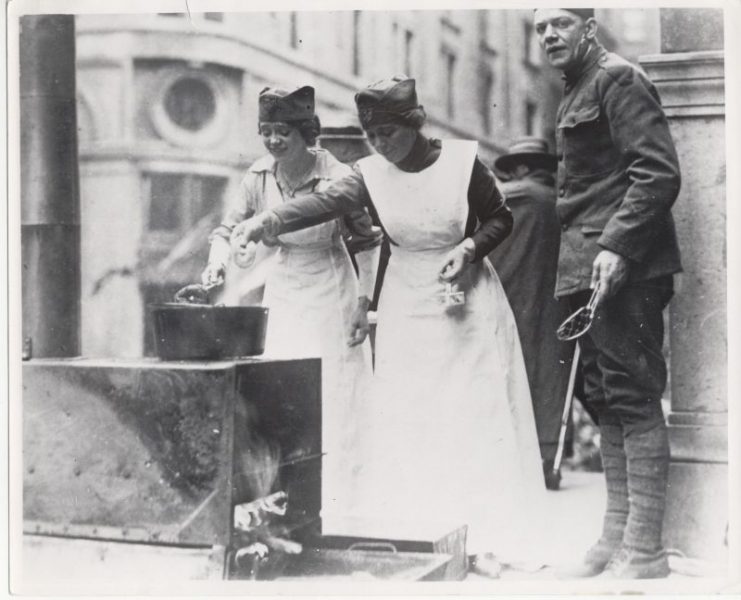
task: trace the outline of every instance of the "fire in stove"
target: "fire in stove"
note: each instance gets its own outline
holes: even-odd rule
[[[259,573],[264,572],[269,563],[281,562],[281,555],[299,555],[303,549],[301,544],[285,537],[291,533],[281,522],[281,518],[287,514],[288,496],[283,490],[253,501],[235,506],[234,515],[235,540],[238,547],[234,554],[233,566],[238,575],[250,579],[257,579]]]

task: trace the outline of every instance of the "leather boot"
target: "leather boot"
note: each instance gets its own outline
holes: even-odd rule
[[[665,578],[670,574],[670,570],[667,557],[663,550],[651,553],[631,549],[624,547],[613,556],[603,573],[599,574],[598,579],[648,579]]]
[[[557,569],[556,574],[557,578],[564,579],[569,579],[595,577],[604,571],[612,558],[619,548],[605,543],[600,539],[596,544],[589,549],[580,563]]]

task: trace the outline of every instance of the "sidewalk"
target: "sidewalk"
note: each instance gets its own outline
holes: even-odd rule
[[[721,575],[717,577],[692,577],[678,573],[676,568],[685,566],[670,556],[671,575],[667,579],[632,582],[614,582],[602,583],[593,579],[561,581],[556,577],[556,568],[579,560],[600,535],[606,499],[604,477],[602,473],[563,471],[560,491],[547,492],[548,532],[542,554],[548,566],[535,570],[524,566],[518,567],[505,566],[499,583],[551,581],[551,593],[557,593],[567,588],[574,592],[589,593],[609,591],[613,593],[619,588],[638,593],[664,593],[669,591],[683,593],[711,592],[725,589],[728,584]],[[480,583],[497,581],[469,573],[465,581]]]
[[[502,579],[550,579],[554,577],[553,567],[565,564],[582,556],[600,535],[606,499],[606,493],[603,474],[571,471],[563,471],[560,491],[547,491],[547,518],[549,530],[545,540],[546,546],[539,552],[549,567],[532,573],[515,569],[505,569]]]

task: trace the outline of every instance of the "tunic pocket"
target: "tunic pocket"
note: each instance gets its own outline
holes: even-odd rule
[[[582,103],[568,111],[561,119],[558,126],[561,134],[564,164],[567,177],[592,177],[608,173],[616,167],[619,157],[613,146],[609,128],[609,124],[603,115],[598,101],[594,99]]]

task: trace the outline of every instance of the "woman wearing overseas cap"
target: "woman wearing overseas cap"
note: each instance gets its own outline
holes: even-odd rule
[[[267,270],[263,303],[270,308],[265,354],[272,357],[319,356],[322,360],[322,426],[323,458],[322,503],[326,515],[339,510],[347,502],[344,493],[349,478],[343,458],[356,438],[354,415],[371,379],[371,362],[368,332],[367,310],[373,293],[382,237],[363,208],[343,216],[344,223],[334,219],[303,230],[277,236],[268,242],[278,246]],[[274,88],[264,88],[259,96],[259,132],[269,154],[257,160],[249,169],[227,207],[221,225],[212,232],[210,258],[202,277],[205,285],[222,282],[230,256],[230,236],[235,226],[252,215],[277,208],[285,202],[325,188],[352,171],[327,151],[313,147],[321,126],[314,112],[314,88],[306,86],[290,91]],[[342,238],[343,227],[352,232],[359,273],[358,280]],[[254,248],[250,247],[234,256],[238,264],[254,257]]]
[[[358,468],[353,507],[354,514],[388,520],[436,522],[440,524],[468,525],[467,549],[475,571],[496,577],[500,562],[528,560],[535,520],[542,510],[544,491],[536,431],[525,369],[513,316],[497,276],[485,256],[511,231],[512,217],[496,187],[492,172],[477,158],[477,142],[429,139],[420,132],[426,113],[417,100],[414,79],[397,77],[370,85],[355,96],[360,122],[377,154],[359,160],[351,174],[324,190],[268,211],[239,225],[233,235],[242,243],[306,226],[364,206],[376,213],[392,247],[379,302],[373,394],[358,416],[363,432],[358,444]]]

